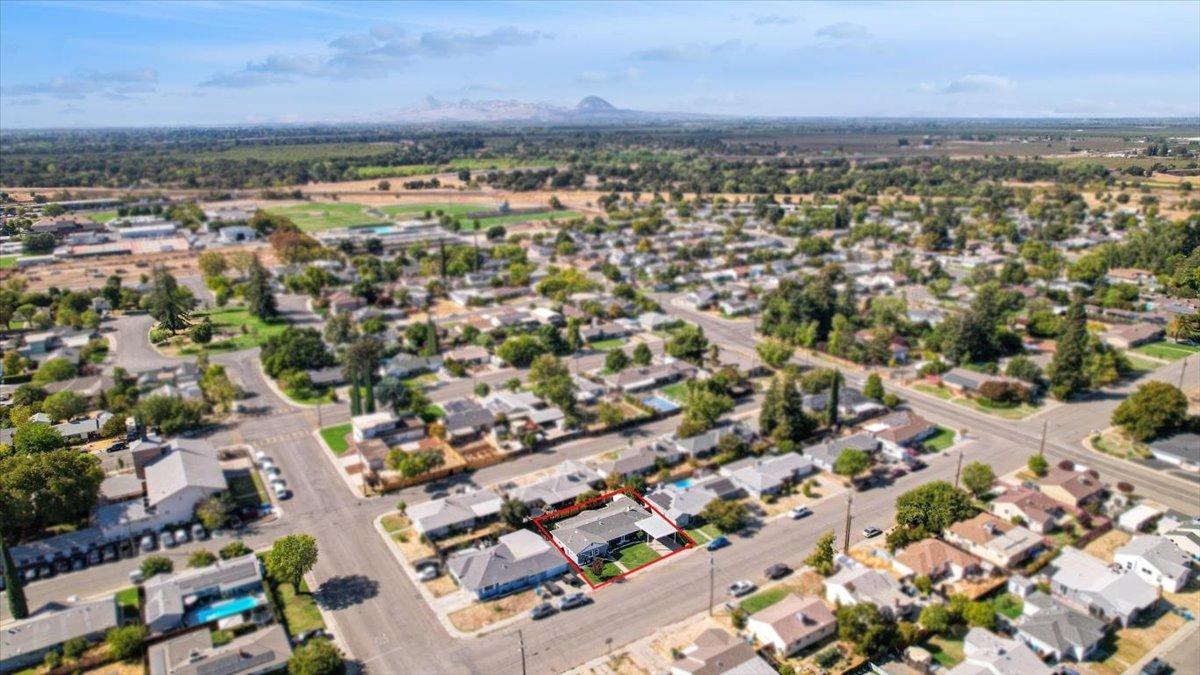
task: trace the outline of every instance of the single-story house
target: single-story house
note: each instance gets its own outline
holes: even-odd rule
[[[586,465],[572,460],[566,460],[559,464],[551,475],[535,482],[513,490],[513,497],[533,509],[547,510],[572,504],[580,496],[600,486],[603,481],[603,476]]]
[[[56,649],[69,640],[83,638],[89,641],[100,641],[108,630],[117,626],[119,621],[118,607],[113,596],[96,600],[83,602],[60,608],[48,607],[26,618],[7,623],[0,632],[0,671],[7,673],[42,664],[44,655],[49,651]]]
[[[1163,326],[1147,322],[1139,322],[1130,324],[1115,324],[1110,329],[1103,332],[1100,337],[1103,342],[1112,347],[1128,350],[1141,345],[1161,340],[1165,333]]]
[[[870,435],[863,433],[856,433],[852,435],[834,439],[803,448],[802,453],[811,459],[817,468],[832,473],[834,464],[843,451],[847,449],[855,449],[873,455],[879,451],[881,445],[880,441]]]
[[[490,353],[483,347],[476,345],[466,345],[446,352],[444,355],[444,360],[452,360],[468,367],[487,364],[491,359]]]
[[[913,598],[904,593],[900,583],[887,572],[848,563],[836,573],[825,580],[826,600],[834,604],[849,605],[863,603],[872,603],[883,612],[897,619],[907,616],[915,607]]]
[[[1164,536],[1178,546],[1182,552],[1196,560],[1200,560],[1200,522],[1193,521],[1181,524],[1165,532]]]
[[[1128,626],[1142,613],[1158,602],[1159,592],[1138,574],[1126,572],[1116,572],[1105,562],[1079,549],[1066,546],[1052,563],[1053,570],[1050,576],[1051,589],[1054,596],[1094,617]]]
[[[1042,592],[1035,592],[1024,600],[1023,615],[1016,623],[1016,637],[1042,657],[1055,661],[1069,660],[1080,661],[1088,660],[1096,651],[1107,635],[1107,626],[1105,622],[1075,610]]]
[[[922,575],[936,582],[941,581],[954,582],[969,576],[977,575],[992,567],[980,558],[953,546],[939,539],[929,538],[912,543],[896,553],[892,560],[892,568],[904,578],[914,578]]]
[[[909,411],[897,411],[863,425],[863,430],[871,434],[880,441],[883,453],[895,459],[902,459],[912,454],[911,448],[924,440],[937,433],[938,427],[924,418]]]
[[[143,586],[144,599],[143,614],[146,625],[154,635],[170,632],[186,625],[198,625],[209,620],[196,613],[204,604],[221,600],[252,596],[258,600],[252,609],[266,608],[268,603],[263,593],[263,569],[256,555],[249,554],[238,558],[220,561],[211,566],[155,576],[147,580]]]
[[[146,507],[167,522],[188,522],[193,519],[195,505],[206,498],[227,491],[228,485],[214,450],[207,442],[187,439],[176,439],[172,441],[172,450],[145,467]]]
[[[684,361],[673,361],[669,363],[651,365],[637,368],[627,368],[619,372],[607,375],[603,378],[606,385],[611,389],[626,392],[640,391],[670,384],[682,379],[694,377],[698,371],[696,367]]]
[[[566,573],[569,567],[564,558],[542,537],[525,528],[500,536],[497,544],[483,549],[470,548],[450,554],[446,562],[447,571],[458,583],[472,593],[480,600],[490,599],[533,586]]]
[[[681,527],[692,527],[705,507],[716,499],[733,499],[743,495],[744,491],[730,479],[719,475],[711,475],[686,485],[670,484],[663,486],[646,496],[647,501],[651,502],[668,518]]]
[[[283,627],[278,623],[235,638],[220,646],[214,646],[212,639],[213,632],[207,629],[193,630],[151,645],[147,651],[148,675],[207,675],[218,672],[224,675],[253,675],[284,670],[292,654],[291,643]]]
[[[983,373],[961,367],[955,367],[941,375],[941,380],[944,385],[956,392],[969,395],[978,394],[983,385],[989,382],[998,382],[1018,386],[1024,389],[1028,389],[1030,384],[1020,379],[1006,376]]]
[[[595,467],[602,477],[614,476],[623,477],[635,475],[647,475],[653,472],[660,463],[668,466],[676,464],[682,459],[682,454],[675,447],[656,442],[618,452],[615,458],[602,461]]]
[[[992,512],[1001,518],[1011,521],[1015,518],[1019,518],[1027,528],[1039,534],[1044,534],[1054,531],[1070,517],[1063,504],[1036,490],[1020,487],[1005,492],[994,499],[990,504]]]
[[[443,364],[443,359],[438,356],[420,356],[404,353],[400,353],[388,360],[382,367],[383,375],[387,377],[392,377],[403,379],[423,374],[436,372]]]
[[[803,597],[794,593],[790,593],[780,601],[749,616],[745,627],[759,642],[773,647],[778,656],[787,657],[822,641],[836,633],[837,623],[833,614],[822,599],[810,596]]]
[[[1026,528],[1002,519],[990,513],[983,512],[970,519],[955,523],[945,530],[943,536],[946,541],[992,564],[1002,568],[1012,567],[1028,559],[1044,548],[1045,544],[1041,537]]]
[[[493,413],[482,406],[478,401],[468,398],[457,398],[441,404],[444,414],[442,421],[449,440],[465,440],[485,434],[495,426],[495,419]]]
[[[1047,475],[1037,481],[1038,490],[1059,502],[1075,508],[1080,508],[1087,503],[1103,499],[1107,489],[1098,477],[1087,471],[1079,471],[1065,470],[1056,466],[1051,468]]]
[[[1154,535],[1150,536],[1136,536],[1125,545],[1114,551],[1114,562],[1123,567],[1127,571],[1135,573],[1148,583],[1167,592],[1178,593],[1185,587],[1192,575],[1192,569],[1189,563],[1189,557],[1171,540],[1163,536]]]
[[[555,523],[551,534],[564,552],[580,565],[585,565],[597,558],[607,557],[624,546],[646,540],[647,536],[663,536],[657,524],[664,524],[662,518],[652,514],[639,503],[625,495],[621,494],[614,497],[608,504],[596,509],[588,509]],[[673,529],[667,535],[675,533]]]
[[[732,431],[726,427],[718,427],[704,432],[695,436],[684,438],[678,438],[673,434],[667,436],[662,439],[672,445],[681,453],[689,457],[703,457],[714,453],[717,449],[721,438]]]
[[[430,539],[445,537],[453,532],[467,530],[481,522],[485,522],[497,516],[503,501],[499,495],[490,489],[480,489],[412,505],[407,508],[406,513],[415,530]]]
[[[671,664],[671,675],[719,675],[727,673],[734,675],[776,675],[776,670],[758,655],[754,649],[748,642],[733,636],[720,628],[710,628],[701,633],[693,642],[682,650],[682,657]]]
[[[1117,517],[1116,524],[1120,529],[1134,533],[1152,530],[1154,524],[1163,514],[1163,510],[1142,502],[1126,510]]]
[[[946,675],[1011,675],[1017,673],[1024,675],[1052,675],[1053,671],[1029,647],[1018,641],[1002,637],[983,628],[975,627],[969,629],[963,640],[964,661],[948,671]]]
[[[802,477],[813,473],[815,469],[811,459],[799,453],[790,452],[785,454],[764,458],[746,458],[721,467],[718,473],[731,479],[733,483],[743,489],[749,494],[760,499],[765,495],[777,495],[788,485],[793,484]]]
[[[888,409],[880,403],[863,395],[860,390],[850,387],[844,387],[839,390],[838,402],[839,418],[844,424],[850,424],[886,413]],[[802,401],[803,407],[810,412],[823,415],[828,408],[829,390],[820,392],[803,396]]]
[[[1194,433],[1178,433],[1171,436],[1153,441],[1148,444],[1149,450],[1156,459],[1192,471],[1200,471],[1200,434]]]

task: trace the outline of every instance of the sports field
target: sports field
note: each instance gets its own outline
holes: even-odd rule
[[[266,208],[269,213],[287,216],[303,231],[310,232],[363,225],[383,223],[383,219],[368,213],[367,207],[359,204],[331,202],[318,202]]]

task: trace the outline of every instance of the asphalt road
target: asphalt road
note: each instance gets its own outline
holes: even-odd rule
[[[321,556],[309,579],[320,604],[332,618],[334,632],[369,673],[517,673],[521,667],[515,627],[475,639],[456,640],[448,636],[374,530],[372,520],[402,498],[412,505],[427,498],[420,487],[371,501],[350,494],[312,434],[318,423],[315,409],[297,409],[279,400],[262,379],[254,351],[219,356],[254,395],[256,412],[213,432],[217,444],[248,443],[273,455],[296,496],[284,504],[282,520],[245,536],[251,547],[262,547],[287,532],[306,532],[317,537]],[[696,550],[600,591],[591,605],[538,622],[522,621],[528,673],[559,672],[599,656],[707,607],[709,578],[708,553]],[[1132,481],[1141,492],[1189,513],[1200,511],[1196,483],[1087,452],[1078,446],[1077,404],[1066,405],[1020,423],[995,419],[935,398],[909,394],[911,407],[936,422],[970,430],[969,459],[990,462],[999,474],[1019,467],[1037,446],[1043,417],[1050,420],[1051,437],[1046,449],[1048,457],[1078,459],[1109,475]],[[724,587],[744,577],[761,584],[763,567],[778,561],[798,567],[821,532],[842,530],[845,502],[840,496],[818,506],[810,519],[773,521],[714,555],[717,602],[725,600]],[[925,481],[953,477],[958,453],[932,457],[926,470],[901,478],[895,485],[855,495],[853,540],[865,525],[888,526],[897,494]],[[84,597],[125,585],[129,562],[94,568],[29,586],[32,606],[76,595]],[[470,479],[482,486],[561,462],[626,445],[626,439],[602,438],[579,441],[477,472]],[[723,348],[751,354],[754,340],[751,322],[728,322],[706,315],[690,316]],[[164,357],[132,337],[146,334],[134,319],[118,327],[117,363],[156,363]],[[673,429],[677,422],[673,418],[642,428],[647,436]],[[1154,374],[1163,380],[1179,376],[1170,366]],[[1096,401],[1086,415],[1100,414],[1107,402]],[[664,301],[671,313],[682,313]]]

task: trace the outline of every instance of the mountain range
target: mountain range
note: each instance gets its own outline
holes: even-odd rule
[[[404,123],[433,124],[495,124],[499,123],[553,125],[652,123],[663,122],[711,121],[722,116],[690,113],[638,111],[618,108],[599,96],[587,96],[571,108],[544,103],[535,103],[516,100],[471,100],[445,101],[429,97],[422,106],[386,115],[389,121]]]

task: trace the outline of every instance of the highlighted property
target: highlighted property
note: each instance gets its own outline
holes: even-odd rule
[[[533,519],[540,532],[594,590],[615,582],[637,571],[697,545],[696,541],[654,505],[631,488],[627,487],[605,493],[578,504],[544,514]]]

